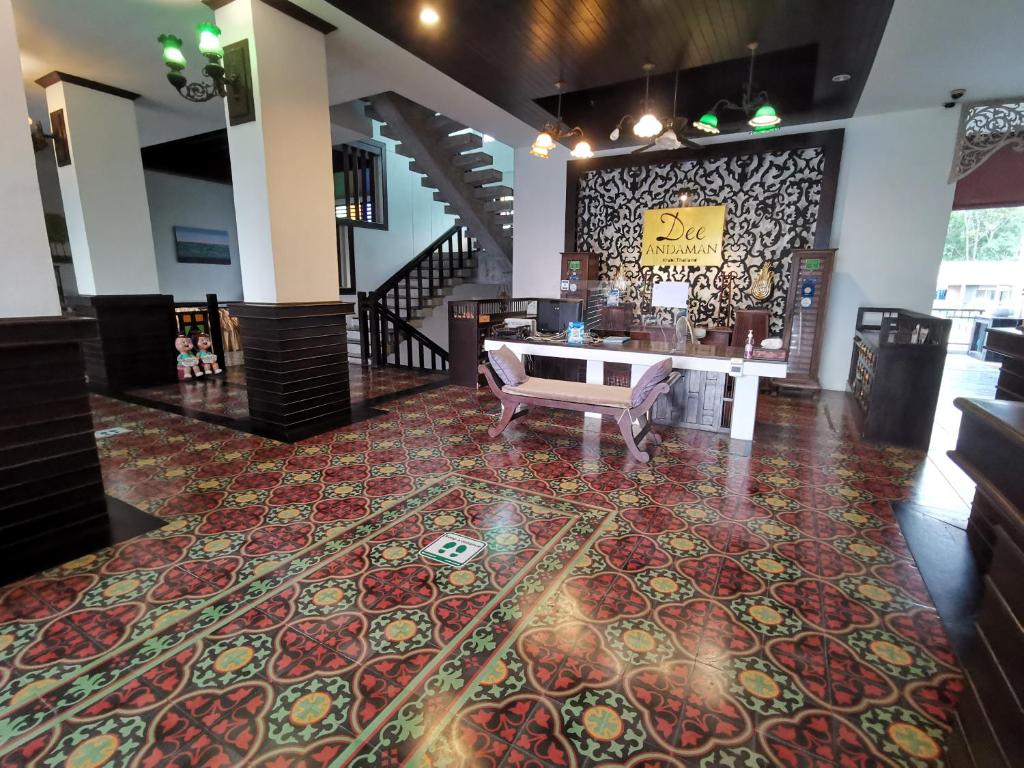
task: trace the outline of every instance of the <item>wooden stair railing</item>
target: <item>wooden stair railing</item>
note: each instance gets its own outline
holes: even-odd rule
[[[450,228],[397,271],[376,290],[358,294],[361,359],[364,364],[381,366],[390,364],[411,367],[425,368],[425,350],[431,353],[431,369],[437,369],[437,360],[441,361],[441,370],[447,369],[447,352],[410,324],[415,312],[424,308],[441,296],[447,286],[465,275],[465,271],[473,268],[477,246],[464,227],[456,225]],[[415,344],[419,352],[419,365],[413,364]],[[401,346],[404,341],[406,348],[405,363],[402,359]]]
[[[371,298],[373,294],[358,293],[358,310],[361,329],[361,349],[364,361],[375,367],[393,366],[444,371],[448,369],[449,352],[397,315],[386,306]],[[403,345],[405,349],[404,361],[401,354]],[[387,359],[393,355],[393,360]],[[429,366],[427,359],[429,353]]]

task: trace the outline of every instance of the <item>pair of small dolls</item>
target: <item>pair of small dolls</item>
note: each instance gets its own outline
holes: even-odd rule
[[[197,352],[193,352],[193,342],[188,336],[180,335],[175,339],[175,346],[178,351],[177,360],[178,378],[187,379],[204,375],[217,374],[223,372],[218,363],[217,357],[212,351],[212,340],[207,334],[199,334],[196,339]]]

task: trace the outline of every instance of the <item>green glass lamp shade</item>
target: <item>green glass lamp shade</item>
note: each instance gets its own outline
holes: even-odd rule
[[[209,23],[202,23],[197,26],[198,47],[201,53],[205,56],[219,59],[223,57],[224,52],[220,40],[221,30],[216,25]]]
[[[748,124],[755,129],[759,127],[772,127],[781,123],[781,119],[777,114],[775,108],[770,104],[764,104],[755,111],[754,116],[750,119]]]
[[[710,112],[702,115],[698,120],[693,123],[693,127],[711,134],[717,134],[721,131],[718,126],[719,122],[716,114]]]
[[[778,124],[774,125],[763,125],[754,127],[753,130],[754,133],[763,133],[778,130]]]
[[[176,72],[182,70],[186,67],[187,62],[181,50],[183,43],[181,39],[173,35],[164,34],[159,36],[158,40],[163,46],[163,61],[171,70]]]

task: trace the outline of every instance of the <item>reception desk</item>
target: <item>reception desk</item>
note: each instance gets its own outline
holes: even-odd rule
[[[749,443],[753,437],[760,377],[786,378],[787,361],[743,357],[743,348],[698,344],[675,344],[668,342],[632,340],[622,344],[577,345],[559,341],[515,340],[488,338],[484,342],[484,350],[494,350],[506,345],[520,359],[527,355],[586,361],[586,381],[590,383],[604,383],[604,365],[613,363],[630,365],[630,384],[635,384],[650,365],[667,356],[672,358],[673,369],[688,372],[702,372],[717,373],[732,379],[731,395],[728,399],[731,410],[729,433],[731,438]]]

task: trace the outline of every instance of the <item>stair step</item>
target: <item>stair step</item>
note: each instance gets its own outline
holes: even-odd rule
[[[435,191],[433,194],[433,199],[438,202],[443,203],[447,203],[447,201],[439,191]]]
[[[482,146],[483,142],[481,137],[474,133],[462,133],[443,138],[439,141],[440,146],[452,154],[457,154],[465,151],[478,149]]]
[[[469,152],[462,154],[456,155],[451,158],[451,162],[453,166],[472,170],[489,166],[492,166],[494,161],[492,156],[484,152]]]
[[[498,213],[506,211],[512,211],[514,200],[492,200],[484,203],[484,210]]]
[[[396,132],[392,126],[384,122],[380,127],[379,131],[382,136],[397,142],[401,142],[401,136]]]
[[[414,160],[409,163],[409,170],[414,173],[426,176],[426,171]]]
[[[442,133],[446,135],[459,131],[466,130],[465,126],[451,119],[444,115],[433,115],[427,122],[427,126],[430,131],[436,133]]]
[[[508,186],[499,184],[479,187],[474,190],[473,194],[474,198],[487,200],[505,197],[513,196],[513,189]]]
[[[475,186],[480,186],[491,183],[500,182],[503,178],[502,172],[492,168],[493,169],[487,169],[471,171],[465,173],[463,179],[466,183]]]
[[[436,184],[431,180],[429,176],[425,176],[421,180],[421,185],[426,188],[431,189],[436,189]]]

